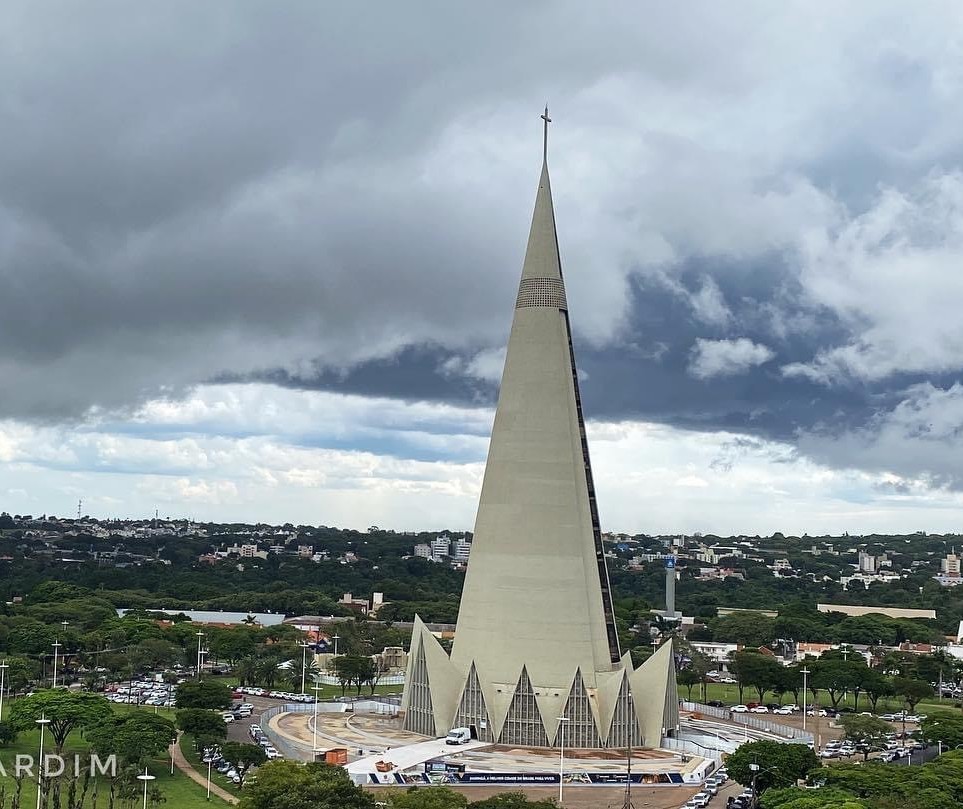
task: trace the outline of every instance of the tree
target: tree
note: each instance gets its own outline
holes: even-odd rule
[[[268,760],[263,748],[258,745],[235,742],[227,742],[221,745],[221,755],[234,766],[240,779],[239,786],[243,788],[244,780],[250,768],[259,766]]]
[[[468,804],[467,798],[449,787],[437,786],[429,787],[411,787],[407,791],[391,795],[390,802],[391,809],[464,809]]]
[[[963,717],[945,712],[940,712],[929,716],[920,723],[920,735],[923,740],[931,744],[939,742],[951,749],[963,744]]]
[[[5,686],[12,693],[16,693],[24,689],[30,681],[39,673],[36,666],[30,661],[24,658],[6,658],[5,662],[8,666],[5,677]]]
[[[0,721],[0,745],[5,746],[9,745],[15,742],[18,735],[18,730],[10,721]]]
[[[850,793],[844,790],[825,788],[814,791],[792,787],[784,789],[772,789],[766,792],[761,801],[762,809],[869,809],[869,805],[858,800]]]
[[[754,777],[756,781],[755,787],[760,792],[773,787],[787,787],[794,786],[798,780],[805,777],[810,771],[820,766],[819,760],[813,750],[807,745],[766,741],[756,741],[741,745],[727,759],[727,767],[732,778],[744,786],[752,786]],[[749,765],[759,765],[759,771],[753,771]]]
[[[825,690],[829,695],[833,709],[837,708],[846,692],[853,689],[857,683],[861,683],[860,669],[866,668],[861,663],[831,658],[826,660],[820,659],[813,664],[812,687],[817,690]]]
[[[905,701],[912,713],[916,706],[921,700],[934,696],[934,689],[927,683],[921,680],[901,677],[898,677],[893,679],[893,687],[896,695],[901,696]]]
[[[349,656],[340,656],[333,659],[331,665],[342,689],[342,696],[345,695],[347,687],[351,684],[353,675],[351,662]]]
[[[273,761],[259,768],[256,781],[249,784],[239,804],[239,809],[373,809],[375,804],[374,798],[352,782],[343,768],[319,763],[299,764],[287,761]]]
[[[177,708],[212,709],[222,709],[230,706],[232,698],[230,688],[223,683],[215,680],[203,679],[186,681],[177,686],[175,702]]]
[[[691,703],[692,697],[692,688],[700,683],[701,679],[698,673],[691,668],[687,667],[682,669],[678,672],[677,683],[687,689],[687,698]]]
[[[167,749],[177,739],[177,731],[173,722],[166,718],[157,714],[142,712],[115,715],[87,730],[86,735],[96,752],[105,755],[115,755],[125,762],[142,766],[147,759],[158,755]]]
[[[771,643],[775,637],[775,620],[757,613],[733,613],[714,620],[711,625],[714,640],[721,642],[737,643],[749,647],[760,647]]]
[[[741,702],[743,698],[743,689],[747,687],[754,687],[759,695],[759,701],[763,701],[765,692],[777,686],[782,677],[782,666],[770,656],[752,651],[742,651],[733,653],[730,670],[737,681]]]
[[[865,745],[863,752],[864,760],[868,759],[869,751],[884,749],[888,736],[892,731],[892,727],[886,722],[875,717],[853,714],[844,716],[839,720],[844,729],[845,738],[857,744]]]
[[[227,729],[222,717],[213,711],[201,709],[181,709],[176,712],[176,725],[182,732],[194,736],[199,746],[203,746],[207,743],[226,738],[227,734]]]
[[[103,696],[86,692],[74,692],[62,689],[39,690],[32,695],[19,698],[11,706],[10,721],[17,730],[36,729],[35,721],[43,716],[51,721],[47,728],[54,740],[56,754],[62,753],[64,744],[69,733],[76,729],[91,727],[104,721],[112,715],[111,705]]]
[[[871,674],[865,675],[862,679],[862,687],[870,701],[872,711],[877,713],[877,706],[880,699],[886,697],[892,696],[895,692],[891,679],[884,676],[878,672],[871,670]]]

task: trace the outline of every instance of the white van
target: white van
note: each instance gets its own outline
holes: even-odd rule
[[[465,744],[471,741],[470,729],[463,727],[452,729],[445,738],[446,744],[453,745]]]

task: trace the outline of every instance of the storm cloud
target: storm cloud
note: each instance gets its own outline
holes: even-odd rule
[[[188,400],[200,386],[243,384],[487,410],[494,402],[540,160],[540,109],[547,98],[552,108],[550,159],[560,240],[588,416],[602,423],[647,422],[704,434],[726,431],[773,443],[828,467],[888,475],[934,489],[962,487],[959,375],[963,367],[960,256],[963,245],[963,84],[958,37],[963,11],[957,2],[931,2],[907,15],[905,4],[880,2],[814,9],[808,2],[684,5],[552,2],[322,6],[315,3],[15,2],[0,9],[0,420],[18,430],[139,421],[152,402]],[[384,453],[407,451],[382,433]]]

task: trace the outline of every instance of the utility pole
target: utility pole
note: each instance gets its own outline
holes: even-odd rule
[[[805,666],[801,671],[803,678],[803,685],[802,694],[803,698],[802,703],[802,728],[805,732],[807,725],[807,676],[811,673]]]

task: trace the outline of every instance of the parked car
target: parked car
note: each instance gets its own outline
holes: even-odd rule
[[[751,713],[764,714],[769,713],[769,709],[763,705],[758,705],[750,709]]]
[[[730,708],[731,711],[735,713],[745,713],[750,710],[748,706],[740,704],[741,705],[735,705]]]

